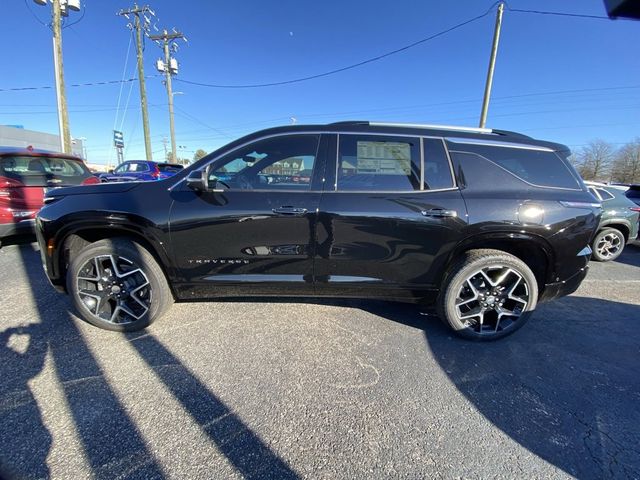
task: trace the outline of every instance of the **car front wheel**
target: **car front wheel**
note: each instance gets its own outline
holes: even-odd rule
[[[127,239],[115,238],[102,240],[89,245],[71,260],[67,273],[67,289],[77,310],[82,318],[93,325],[104,329],[116,331],[134,331],[144,328],[163,315],[174,300],[163,272],[154,258],[144,247]]]
[[[459,336],[475,340],[494,340],[509,335],[524,325],[536,307],[538,296],[537,281],[531,269],[522,261],[513,255],[497,250],[482,249],[469,251],[449,272],[445,280],[439,303],[439,315]]]

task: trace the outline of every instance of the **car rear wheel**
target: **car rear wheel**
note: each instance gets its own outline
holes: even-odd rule
[[[134,242],[121,238],[102,240],[91,244],[82,250],[70,263],[67,273],[67,289],[78,312],[84,320],[100,328],[116,331],[134,331],[144,328],[163,315],[174,300],[163,272],[154,258],[145,248]]]
[[[625,239],[623,233],[619,230],[615,228],[606,228],[598,232],[592,243],[593,259],[602,262],[614,260],[619,257],[623,250],[625,245]]]
[[[531,269],[517,257],[498,250],[483,249],[468,251],[463,259],[451,268],[445,280],[439,303],[439,316],[459,335],[469,339],[485,341],[501,338],[514,332],[526,323],[536,306],[538,297],[537,281]]]

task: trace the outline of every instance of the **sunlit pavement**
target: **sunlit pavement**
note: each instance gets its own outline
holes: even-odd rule
[[[640,248],[630,246],[618,263],[595,264],[580,291],[568,298],[541,307],[529,324],[509,339],[488,344],[471,343],[452,337],[436,318],[419,314],[417,307],[376,302],[221,302],[176,304],[169,315],[143,333],[124,335],[105,332],[84,324],[73,315],[67,297],[56,293],[45,281],[35,243],[18,243],[0,249],[0,460],[2,467],[32,478],[300,478],[534,478],[640,478]]]

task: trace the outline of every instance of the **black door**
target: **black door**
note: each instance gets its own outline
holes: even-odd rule
[[[333,189],[326,189],[321,200],[317,231],[317,247],[315,270],[317,291],[321,294],[345,296],[373,296],[392,299],[427,297],[436,291],[438,274],[444,267],[449,252],[461,237],[466,225],[466,207],[459,191],[455,187],[448,158],[442,140],[429,138],[351,134],[340,134],[337,139],[332,136],[332,148],[338,148],[338,154],[332,153],[328,158],[336,158],[337,165],[328,164],[327,169]]]
[[[307,295],[313,293],[313,259],[315,252],[314,233],[322,186],[325,154],[320,146],[320,134],[290,134],[263,139],[231,151],[212,163],[210,179],[216,178],[224,193],[194,192],[184,184],[174,191],[170,227],[172,247],[180,279],[177,289],[181,297],[201,298],[209,296],[242,295],[262,295],[278,292],[293,295]]]

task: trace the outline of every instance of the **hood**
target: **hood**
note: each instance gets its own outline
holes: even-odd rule
[[[126,192],[139,186],[141,184],[139,183],[130,182],[126,183],[106,183],[57,188],[48,190],[45,197],[59,197],[73,195],[99,194],[120,193]]]

